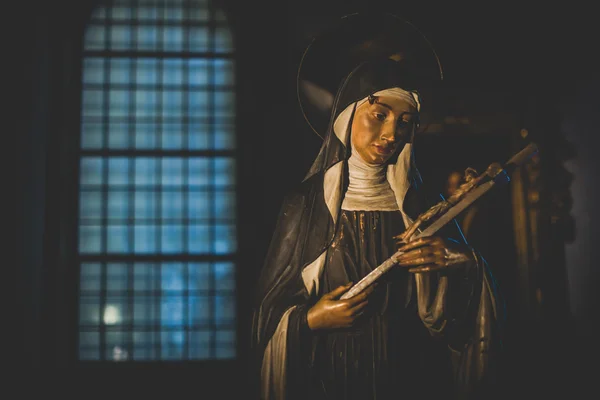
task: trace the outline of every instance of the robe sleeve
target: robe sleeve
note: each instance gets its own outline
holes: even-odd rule
[[[256,369],[261,374],[255,378],[260,382],[260,399],[293,399],[309,386],[305,382],[310,376],[313,336],[307,324],[307,313],[315,300],[315,294],[307,289],[303,271],[325,257],[319,257],[326,247],[329,230],[325,205],[319,185],[307,183],[288,194],[284,200],[258,283],[258,291],[252,319],[252,351]],[[315,207],[314,202],[320,202],[323,207]],[[313,229],[318,222],[321,229]],[[324,208],[324,212],[318,212]]]
[[[477,297],[477,290],[481,283],[480,271],[483,267],[476,252],[472,249],[475,262],[468,262],[455,270],[445,272],[415,273],[415,281],[417,297],[417,307],[419,315],[423,323],[433,336],[444,335],[462,323],[468,323],[469,311]]]
[[[308,326],[306,318],[308,308],[305,304],[289,307],[280,320],[276,330],[266,346],[262,359],[260,379],[260,399],[291,399],[295,397],[301,398],[300,392],[307,387],[302,384],[308,381],[310,374],[309,370],[311,362],[310,355],[310,349],[312,334]]]
[[[476,249],[470,248],[473,253],[475,261],[464,266],[444,273],[436,272],[420,274],[415,274],[418,313],[423,323],[432,336],[446,341],[454,369],[454,378],[460,398],[471,398],[493,385],[495,380],[499,348],[501,342],[500,333],[504,315],[504,304],[487,263]],[[455,221],[450,227],[441,234],[465,242],[458,226]]]

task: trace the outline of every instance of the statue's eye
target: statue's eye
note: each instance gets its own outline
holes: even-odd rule
[[[386,115],[382,113],[378,113],[378,112],[374,114],[375,118],[380,121],[384,121],[386,119]]]
[[[409,121],[406,121],[402,119],[400,119],[397,124],[398,129],[403,129],[409,126]]]

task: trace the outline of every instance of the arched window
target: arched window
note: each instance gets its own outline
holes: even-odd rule
[[[235,282],[236,220],[234,69],[232,36],[223,13],[206,0],[115,0],[95,9],[86,31],[83,55],[78,237],[79,291],[79,360],[172,360],[234,358],[236,349]]]

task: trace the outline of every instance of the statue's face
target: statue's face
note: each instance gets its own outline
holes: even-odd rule
[[[386,163],[391,157],[401,150],[410,139],[410,135],[413,128],[415,109],[411,104],[404,100],[396,97],[378,96],[373,103],[366,101],[356,109],[352,124],[351,139],[355,150],[362,158],[366,162],[370,164],[379,165]]]

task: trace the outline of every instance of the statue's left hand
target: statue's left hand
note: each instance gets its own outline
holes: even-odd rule
[[[462,267],[471,265],[471,261],[474,261],[474,255],[467,246],[452,239],[435,236],[416,239],[406,244],[401,241],[397,241],[398,250],[406,252],[397,259],[400,266],[410,267],[409,272],[416,273],[434,271],[439,271],[444,269]]]

